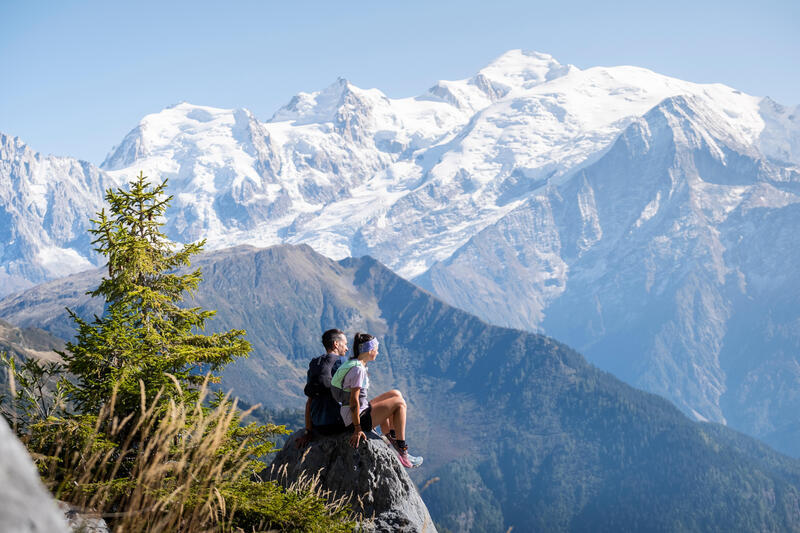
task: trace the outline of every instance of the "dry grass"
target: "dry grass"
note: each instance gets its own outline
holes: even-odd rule
[[[321,481],[322,469],[312,474],[304,471],[292,482],[288,484],[288,464],[284,464],[276,469],[274,465],[269,468],[267,478],[276,482],[285,487],[287,491],[298,494],[311,495],[327,502],[327,506],[334,513],[343,512],[348,514],[350,519],[361,522],[365,519],[362,514],[349,512],[355,502],[356,509],[364,507],[359,501],[353,502],[354,493],[340,495],[323,487]],[[303,458],[308,454],[309,450],[304,453]]]
[[[141,407],[138,416],[130,415],[121,419],[114,414],[116,393],[101,411],[89,436],[78,449],[70,451],[69,430],[63,435],[63,441],[56,440],[54,453],[48,455],[42,469],[47,483],[57,496],[82,509],[89,510],[109,520],[115,532],[198,531],[225,530],[234,510],[228,508],[218,488],[226,482],[240,478],[251,461],[246,441],[231,449],[228,434],[240,414],[235,403],[227,398],[211,410],[203,409],[206,389],[195,405],[187,406],[171,400],[164,405],[159,394],[148,404],[141,384]],[[106,439],[123,438],[120,446],[110,446]]]
[[[251,480],[252,475],[265,467],[259,458],[273,446],[267,438],[284,429],[277,426],[242,426],[239,421],[258,405],[243,413],[229,396],[217,399],[211,408],[207,407],[208,389],[203,385],[197,401],[190,405],[163,396],[161,392],[151,399],[146,398],[144,384],[140,382],[140,406],[136,413],[123,417],[115,413],[116,391],[96,417],[52,417],[27,425],[21,436],[38,465],[44,481],[57,497],[83,512],[86,518],[103,517],[113,532],[238,532],[263,531],[272,526],[285,531],[318,531],[328,533],[352,531],[360,517],[351,513],[348,499],[336,496],[321,487],[319,475],[305,476],[286,486],[271,482],[260,483]],[[17,394],[13,379],[10,384],[12,398]],[[172,379],[180,394],[180,383]]]

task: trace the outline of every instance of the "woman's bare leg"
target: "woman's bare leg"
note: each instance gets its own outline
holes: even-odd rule
[[[393,389],[393,390],[388,391],[381,394],[372,399],[371,402],[379,401],[390,398],[397,397],[402,398],[402,393],[398,390]]]
[[[405,440],[406,413],[407,407],[404,399],[401,404],[394,414],[392,421],[392,425],[395,429],[396,437],[399,440]]]
[[[402,398],[402,394],[397,390],[390,390],[372,399],[371,402],[374,405],[375,402],[379,402],[391,398]],[[374,420],[378,422],[381,427],[382,433],[387,434],[394,428],[392,422],[391,417],[380,420],[374,417]]]
[[[372,409],[371,413],[374,427],[385,422],[389,423],[396,433],[397,438],[401,440],[405,440],[406,407],[406,403],[402,396],[398,393],[390,396],[381,398],[382,395],[371,401]]]

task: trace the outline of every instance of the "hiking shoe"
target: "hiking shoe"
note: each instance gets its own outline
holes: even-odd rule
[[[409,461],[408,456],[408,452],[403,453],[401,452],[397,452],[397,455],[400,462],[404,467],[409,468],[413,468],[413,464]]]
[[[415,468],[420,466],[423,462],[423,457],[418,456],[414,456],[408,453],[408,446],[401,447],[397,442],[397,441],[390,438],[389,440],[396,452],[399,460],[404,467],[409,468]]]
[[[421,466],[423,462],[423,457],[421,456],[414,456],[406,452],[408,462],[412,465],[411,468],[416,468]]]

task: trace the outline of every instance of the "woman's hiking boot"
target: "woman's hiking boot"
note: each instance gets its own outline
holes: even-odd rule
[[[423,457],[419,456],[414,456],[408,453],[408,447],[404,441],[388,438],[394,448],[402,465],[407,468],[415,468],[421,466],[423,462]]]
[[[410,465],[411,463],[411,468],[416,468],[421,466],[424,460],[422,456],[414,456],[409,453],[406,450],[406,458]]]

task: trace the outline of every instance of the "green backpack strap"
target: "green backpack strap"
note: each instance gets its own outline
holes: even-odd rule
[[[343,381],[347,373],[354,367],[360,364],[359,360],[355,359],[350,359],[342,364],[337,370],[331,380],[331,391],[333,398],[342,403],[347,403],[349,400],[349,396],[350,388],[342,388]]]

